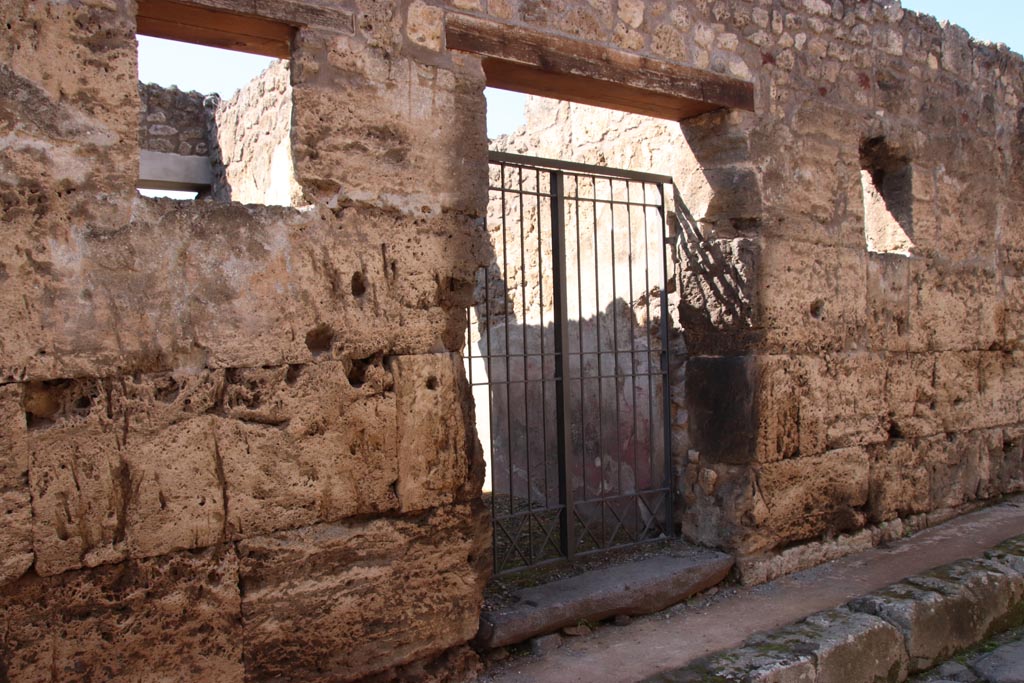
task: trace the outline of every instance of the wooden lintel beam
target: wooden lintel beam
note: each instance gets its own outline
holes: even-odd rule
[[[296,26],[257,16],[238,14],[218,9],[214,10],[173,0],[138,0],[137,33],[144,35],[188,42],[283,59],[290,59],[291,45]]]
[[[642,56],[564,37],[541,33],[456,13],[447,15],[445,34],[448,49],[471,53],[482,57],[488,85],[521,92],[605,107],[678,121],[720,108],[754,111],[754,96],[752,83],[714,73]]]

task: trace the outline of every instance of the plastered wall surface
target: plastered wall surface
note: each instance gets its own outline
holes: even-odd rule
[[[460,352],[476,271],[493,257],[484,226],[487,170],[480,60],[443,50],[444,13],[461,11],[753,80],[757,113],[713,113],[684,124],[673,173],[692,216],[679,242],[679,321],[689,353],[675,447],[685,499],[682,528],[689,537],[750,556],[916,515],[944,515],[1021,486],[1021,282],[1024,277],[1022,64],[1019,55],[971,43],[965,33],[878,2],[769,0],[712,2],[487,0],[293,2],[290,12],[316,18],[294,38],[291,150],[302,208],[144,199],[134,192],[140,141],[134,3],[129,0],[8,1],[0,31],[0,217],[0,382],[0,544],[0,670],[9,681],[312,680],[446,680],[477,666],[469,649],[489,568],[489,523],[478,502],[483,474]],[[869,253],[865,248],[860,153],[863,140],[882,136],[911,161],[915,253],[910,257]]]

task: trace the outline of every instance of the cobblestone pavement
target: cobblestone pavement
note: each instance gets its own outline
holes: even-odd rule
[[[910,683],[1024,683],[1024,626],[995,637],[983,644],[917,677],[910,679]]]

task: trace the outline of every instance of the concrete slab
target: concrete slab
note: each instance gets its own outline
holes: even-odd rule
[[[715,599],[701,606],[679,606],[666,612],[639,619],[622,628],[602,628],[589,637],[572,639],[544,658],[514,658],[485,673],[481,680],[491,683],[616,683],[638,681],[663,671],[680,668],[713,652],[737,647],[754,634],[796,622],[812,614],[835,607],[906,578],[953,562],[975,556],[1024,531],[1024,498],[1020,498],[961,517],[883,548],[873,549],[757,587],[721,591]]]
[[[190,191],[201,191],[209,188],[214,180],[209,156],[187,156],[171,153],[165,153],[141,149],[139,163],[139,176],[136,186],[141,189]]]
[[[733,564],[733,557],[721,553],[697,550],[678,555],[657,556],[602,569],[517,591],[512,595],[516,602],[503,610],[483,612],[476,643],[489,649],[522,642],[533,636],[556,631],[561,628],[575,625],[582,621],[595,622],[617,615],[645,615],[663,610],[713,586],[724,580]]]

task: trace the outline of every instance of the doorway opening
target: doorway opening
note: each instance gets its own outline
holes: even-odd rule
[[[493,519],[495,573],[502,573],[674,535],[670,437],[671,409],[668,387],[668,258],[666,251],[670,177],[492,151],[490,159],[488,231],[495,258],[479,275],[474,306],[467,311],[467,371],[476,403],[478,431],[490,475],[484,491]]]

